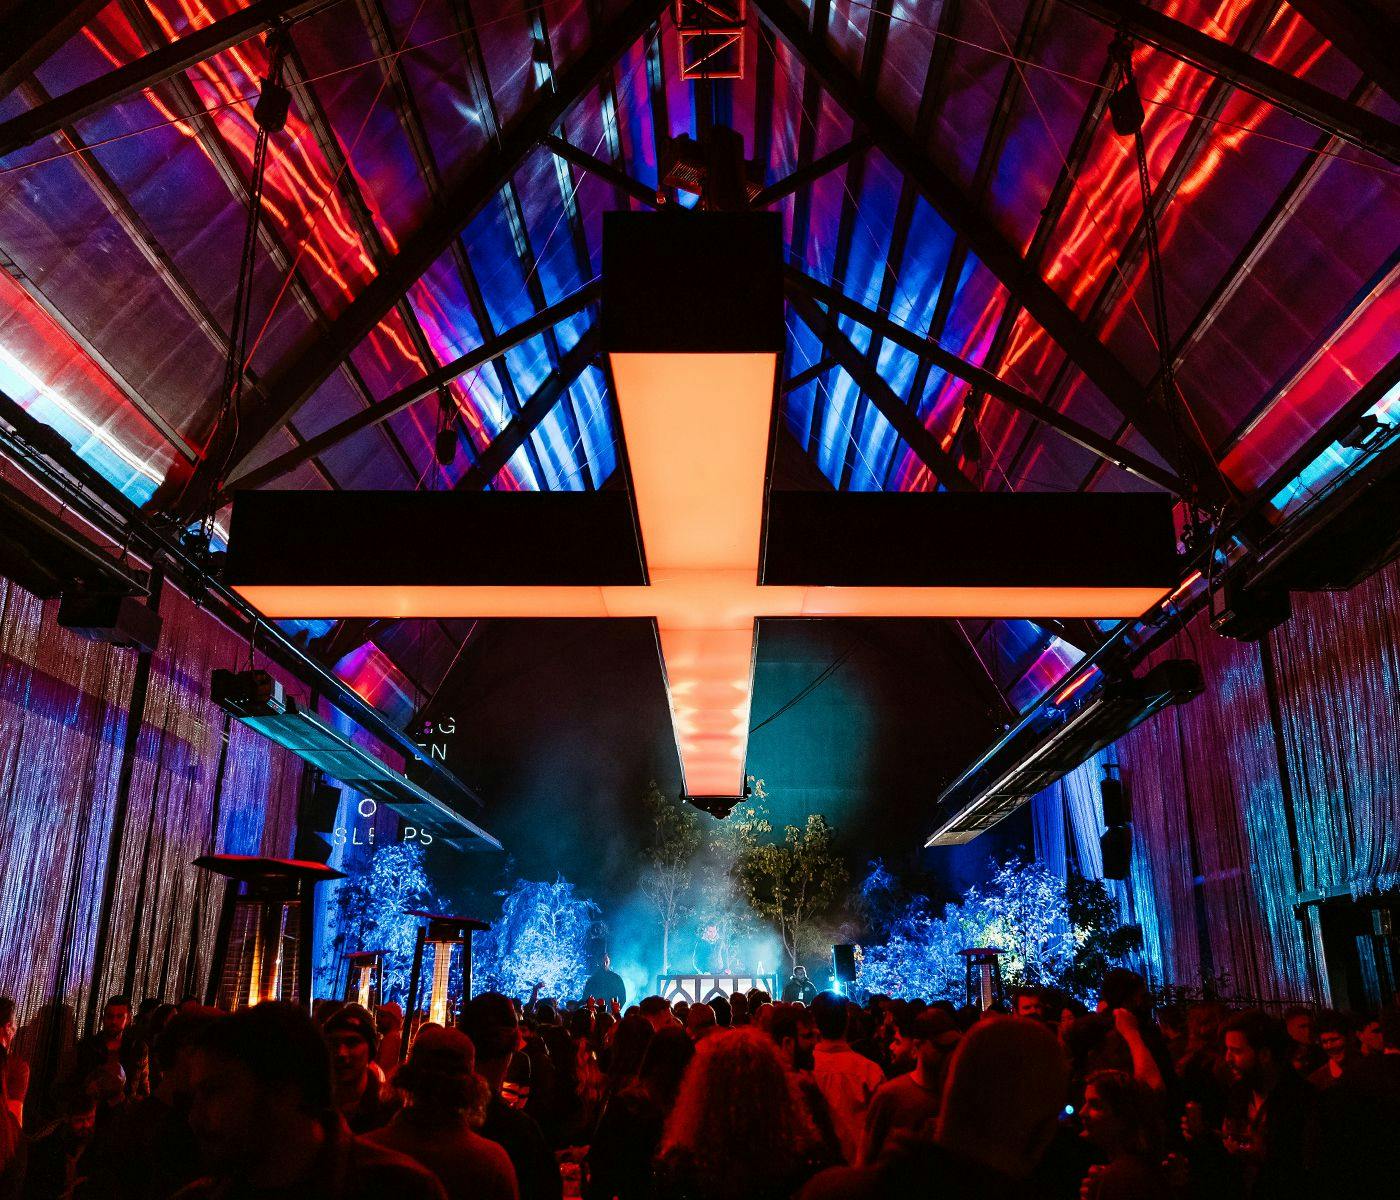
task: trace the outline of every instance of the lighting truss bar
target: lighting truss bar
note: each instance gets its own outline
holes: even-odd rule
[[[223,50],[252,38],[280,21],[296,20],[327,6],[335,0],[257,0],[253,4],[51,100],[0,124],[0,158],[87,117],[118,101],[146,89]]]
[[[437,368],[415,381],[261,466],[231,480],[228,491],[261,487],[276,480],[356,433],[385,421],[460,377],[501,358],[509,350],[584,309],[596,300],[602,290],[599,281],[594,280],[568,296],[517,325],[487,340],[480,346]]]
[[[313,712],[305,710],[289,696],[280,703],[267,703],[231,695],[225,690],[231,672],[215,671],[211,691],[217,705],[236,719],[286,749],[313,768],[381,802],[418,828],[428,823],[432,832],[457,849],[467,849],[474,841],[499,851],[502,843],[450,805],[344,737]]]
[[[1047,717],[1024,733],[1008,738],[939,795],[939,824],[925,846],[957,845],[972,840],[1089,758],[1165,707],[1188,701],[1205,690],[1200,667],[1188,660],[1169,660],[1157,665],[1140,679],[1115,680],[1086,695],[1058,718]]]
[[[542,144],[555,155],[596,176],[650,208],[658,208],[657,193],[617,167],[575,146],[563,138],[550,133],[542,139]]]
[[[334,674],[233,591],[209,575],[207,565],[195,560],[184,546],[151,527],[143,512],[70,448],[60,436],[0,392],[0,449],[46,490],[115,545],[129,546],[133,554],[168,568],[186,594],[208,608],[238,634],[257,639],[263,652],[313,689],[385,745],[419,763],[425,777],[443,793],[480,808],[480,798]]]
[[[858,132],[850,141],[760,190],[751,200],[751,207],[758,209],[769,207],[830,172],[843,166],[852,158],[870,147],[870,140],[864,135]]]
[[[1184,482],[1169,471],[1074,420],[1053,407],[1038,400],[987,370],[969,363],[904,326],[855,302],[838,290],[790,266],[786,270],[790,296],[795,289],[808,293],[818,301],[864,325],[875,333],[928,360],[935,366],[970,383],[976,388],[1040,421],[1073,442],[1110,463],[1178,496],[1185,496],[1188,490]]]
[[[1313,126],[1394,163],[1400,163],[1400,126],[1377,114],[1355,106],[1337,96],[1140,3],[1129,0],[1061,0],[1071,7],[1262,99]]]
[[[509,183],[525,158],[558,124],[601,75],[634,44],[664,6],[664,0],[633,0],[587,47],[576,62],[556,76],[554,89],[538,99],[456,183],[447,188],[442,202],[421,226],[403,239],[399,250],[331,323],[327,330],[313,332],[266,374],[267,402],[245,418],[231,455],[234,475],[266,435],[286,423],[334,370],[376,326],[482,210]],[[217,468],[205,463],[206,473]]]

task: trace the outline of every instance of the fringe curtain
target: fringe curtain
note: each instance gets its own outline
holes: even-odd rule
[[[56,625],[56,602],[42,603],[13,584],[0,579],[0,993],[16,998],[26,1057],[35,1062],[53,1034],[67,1048],[95,987],[98,995],[131,989],[135,999],[203,990],[223,881],[189,864],[208,851],[286,855],[292,843],[300,766],[293,756],[240,724],[232,723],[218,791],[224,715],[206,699],[211,669],[249,665],[249,645],[167,583],[161,595],[162,639],[152,663],[143,723],[138,737],[105,960],[94,982],[94,950],[136,654],[79,638]],[[259,654],[253,664],[272,670]]]
[[[1156,981],[1191,986],[1212,975],[1237,994],[1264,999],[1323,998],[1306,931],[1294,910],[1300,890],[1346,889],[1358,896],[1400,884],[1400,567],[1396,564],[1346,594],[1295,595],[1293,618],[1257,645],[1217,637],[1201,618],[1150,658],[1191,657],[1200,664],[1207,684],[1203,696],[1153,718],[1033,801],[1037,848],[1054,869],[1074,866],[1092,876],[1102,819],[1097,784],[1104,758],[1118,761],[1130,796],[1135,835],[1124,913],[1143,927],[1145,960]],[[1057,837],[1052,828],[1057,820],[1070,829]]]

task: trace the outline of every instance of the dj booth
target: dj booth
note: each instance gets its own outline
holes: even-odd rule
[[[755,974],[662,974],[657,976],[657,993],[671,1003],[683,1000],[689,1003],[705,1002],[717,996],[729,996],[737,992],[745,992],[758,987],[776,999],[778,990],[778,976],[774,974]]]

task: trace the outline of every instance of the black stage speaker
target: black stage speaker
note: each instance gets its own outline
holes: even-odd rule
[[[57,624],[89,640],[104,642],[122,648],[133,648],[146,653],[153,652],[157,645],[163,621],[157,612],[135,596],[77,592],[65,592],[61,597],[57,619]]]
[[[303,829],[320,833],[329,833],[333,831],[341,797],[341,790],[324,782],[317,782],[303,797],[299,819],[299,824]]]
[[[1100,783],[1102,802],[1103,822],[1106,827],[1125,825],[1129,820],[1127,802],[1122,782],[1118,777],[1106,776]]]
[[[853,944],[840,944],[832,946],[833,971],[837,981],[844,985],[854,984],[856,979],[855,948]]]
[[[1126,880],[1130,873],[1131,847],[1131,826],[1120,824],[1111,826],[1105,830],[1100,839],[1103,863],[1103,875],[1105,879]]]

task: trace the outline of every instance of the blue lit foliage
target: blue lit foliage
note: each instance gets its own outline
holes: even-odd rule
[[[1141,940],[1136,928],[1117,925],[1114,907],[1101,881],[1073,880],[1070,885],[1038,864],[1025,864],[1014,858],[998,866],[985,889],[970,888],[960,900],[935,914],[924,896],[899,899],[898,881],[877,861],[861,886],[858,907],[866,914],[867,929],[889,931],[883,944],[862,946],[857,980],[864,989],[899,997],[965,1002],[965,969],[959,950],[986,945],[1002,950],[1001,970],[1006,983],[1061,987],[1080,998],[1091,999],[1106,967],[1122,960]]]
[[[368,869],[344,880],[337,894],[339,917],[335,946],[339,954],[368,950],[383,950],[384,962],[381,989],[382,999],[403,1002],[406,998],[419,919],[407,915],[412,910],[424,910],[433,906],[430,884],[424,863],[424,848],[416,843],[400,843],[382,847],[369,857]]]
[[[543,984],[540,995],[565,1000],[579,998],[589,973],[588,934],[600,911],[595,903],[578,895],[574,885],[559,874],[553,883],[519,880],[502,895],[502,912],[489,931],[477,935],[474,947],[474,987],[477,992],[494,991],[524,999],[538,981]]]

